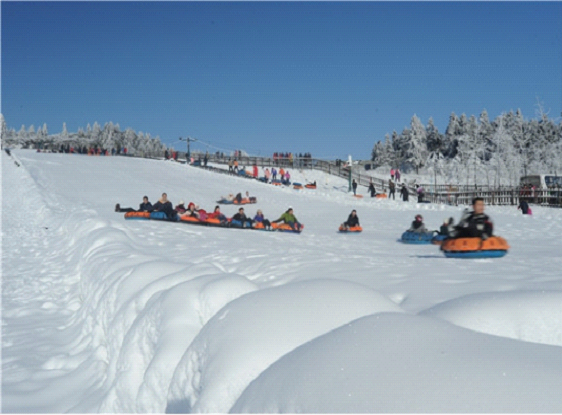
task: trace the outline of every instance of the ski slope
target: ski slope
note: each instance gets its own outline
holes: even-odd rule
[[[533,216],[524,216],[514,207],[487,207],[497,234],[507,239],[512,249],[500,259],[448,259],[433,245],[403,245],[397,241],[417,213],[423,214],[427,228],[436,230],[447,217],[459,218],[463,208],[368,198],[364,187],[362,200],[349,195],[345,180],[314,171],[290,171],[293,182],[317,181],[318,190],[280,188],[251,180],[219,174],[173,162],[121,157],[95,157],[14,150],[12,159],[2,152],[2,412],[23,413],[98,412],[348,412],[518,412],[549,413],[562,411],[562,241],[562,210],[533,206]],[[252,217],[259,207],[268,219],[275,219],[290,206],[305,228],[301,234],[214,228],[155,221],[128,221],[113,209],[116,203],[137,208],[145,194],[154,203],[164,191],[173,203],[192,201],[210,212],[222,195],[248,191],[259,203],[244,208]],[[337,227],[356,208],[364,231],[360,234],[338,234]],[[230,218],[238,206],[221,206]]]

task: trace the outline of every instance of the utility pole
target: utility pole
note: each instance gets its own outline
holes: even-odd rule
[[[181,137],[178,139],[181,141],[186,141],[187,143],[186,163],[187,164],[189,164],[190,152],[190,142],[194,142],[198,140],[190,137],[183,138]]]
[[[349,193],[352,189],[352,168],[353,164],[352,163],[352,159],[351,155],[348,155],[349,174],[348,183],[348,191]]]

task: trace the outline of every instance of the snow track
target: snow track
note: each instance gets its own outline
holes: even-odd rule
[[[433,246],[406,246],[395,241],[419,211],[430,229],[438,227],[446,216],[460,217],[461,208],[365,198],[359,201],[340,189],[346,181],[307,170],[305,179],[318,181],[318,190],[292,190],[168,162],[118,157],[94,157],[15,150],[19,165],[2,153],[2,411],[7,412],[199,412],[257,411],[326,412],[514,411],[511,395],[525,396],[524,410],[561,412],[562,406],[553,391],[562,389],[562,373],[551,370],[562,362],[560,295],[562,211],[533,206],[534,217],[525,217],[511,207],[488,207],[497,232],[513,246],[506,258],[491,260],[448,260]],[[153,203],[164,190],[172,201],[192,201],[211,211],[220,196],[247,190],[259,200],[245,209],[252,216],[259,207],[269,219],[276,219],[290,204],[306,227],[300,235],[220,229],[152,221],[127,221],[113,210],[115,203],[136,207],[145,193]],[[359,235],[339,235],[336,228],[356,208],[365,232]],[[497,386],[459,397],[462,390],[487,378]],[[424,385],[429,374],[438,383],[453,379],[446,395]],[[496,365],[477,365],[467,374],[466,359],[487,361],[501,355]],[[403,361],[434,362],[413,370],[395,365]],[[452,357],[440,359],[442,350],[433,335],[447,342]],[[364,399],[373,384],[383,388],[371,399]],[[231,217],[237,206],[222,206],[222,211]],[[307,182],[297,170],[291,172],[294,181]],[[379,365],[388,366],[388,371],[373,370]]]

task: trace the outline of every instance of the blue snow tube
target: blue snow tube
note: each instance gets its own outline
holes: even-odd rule
[[[508,252],[504,250],[482,250],[484,251],[460,252],[450,252],[444,251],[445,256],[449,258],[499,258],[505,256]]]
[[[442,241],[444,241],[447,237],[447,235],[436,234],[431,240],[431,243],[435,244],[440,245]]]
[[[402,234],[401,241],[408,244],[430,244],[433,237],[433,232],[422,233],[418,232],[407,231]]]

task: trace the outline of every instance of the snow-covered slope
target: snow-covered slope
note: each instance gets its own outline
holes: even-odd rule
[[[347,193],[347,181],[313,171],[290,171],[294,181],[318,181],[318,190],[292,190],[210,172],[172,162],[118,157],[94,157],[15,150],[13,159],[2,153],[2,404],[3,412],[451,412],[560,412],[562,383],[562,261],[561,257],[562,211],[533,206],[533,217],[522,216],[514,207],[487,207],[498,234],[506,238],[512,247],[506,258],[457,261],[445,258],[435,246],[402,245],[397,240],[418,211],[424,215],[427,226],[435,230],[449,215],[458,218],[463,208],[367,198],[357,199]],[[145,194],[154,203],[163,191],[176,204],[181,198],[211,211],[220,196],[241,191],[257,196],[258,204],[245,206],[251,216],[260,207],[268,218],[275,219],[290,205],[305,228],[301,235],[214,228],[153,221],[127,221],[113,209],[116,203],[136,208]],[[337,234],[336,230],[352,209],[357,209],[364,232],[356,235]],[[237,207],[222,206],[222,211],[231,217]]]

